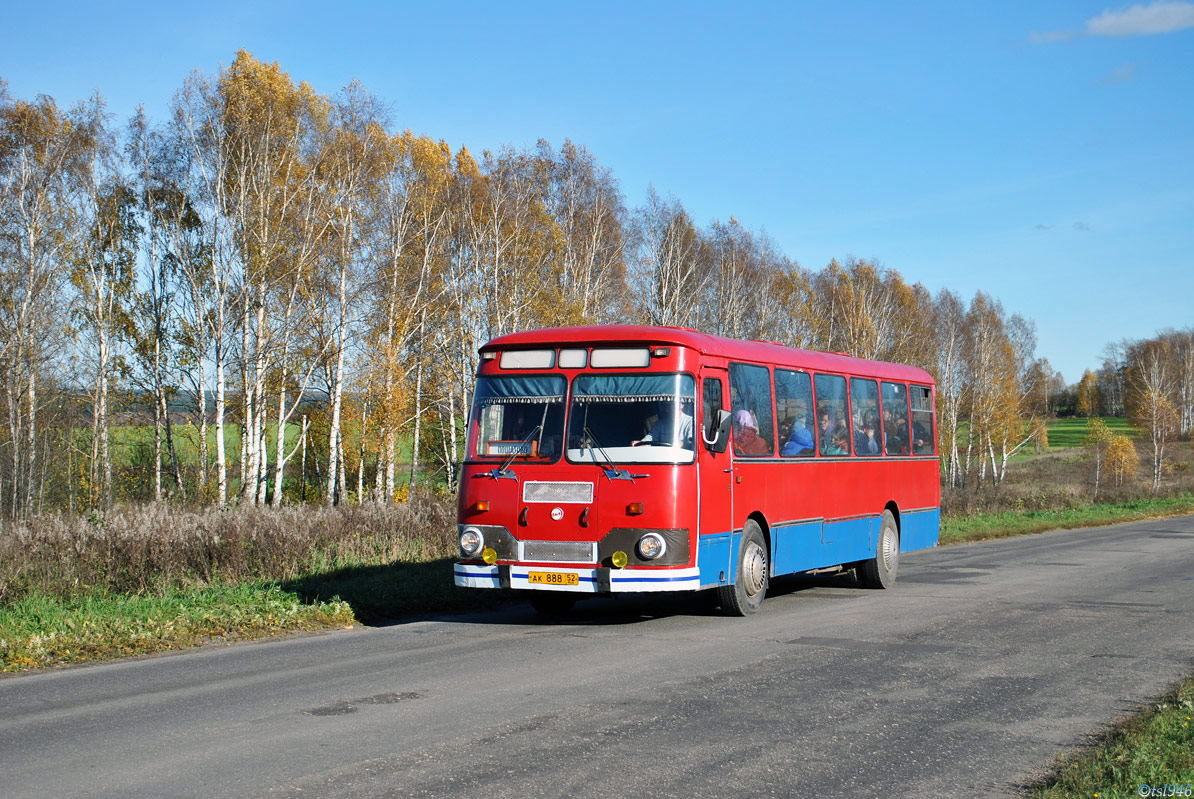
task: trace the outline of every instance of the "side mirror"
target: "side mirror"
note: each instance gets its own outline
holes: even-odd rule
[[[715,453],[723,453],[727,448],[729,441],[730,421],[733,415],[728,411],[723,409],[718,411],[716,419],[709,419],[709,433],[702,427],[702,438],[708,450]]]

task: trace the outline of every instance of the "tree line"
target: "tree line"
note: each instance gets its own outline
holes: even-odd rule
[[[1107,346],[1102,367],[1096,371],[1088,369],[1074,389],[1073,407],[1078,416],[1127,416],[1148,440],[1153,491],[1159,489],[1164,472],[1166,447],[1176,438],[1189,438],[1194,431],[1194,328],[1183,330],[1165,330],[1150,338],[1115,342]]]
[[[937,376],[942,470],[950,486],[999,484],[1012,454],[1038,438],[1062,386],[1060,375],[1035,354],[1035,326],[981,291],[968,301],[947,289],[934,294],[876,261],[848,257],[808,270],[735,218],[698,226],[678,199],[649,190],[641,206],[628,207],[616,177],[587,149],[570,141],[474,153],[394,126],[386,104],[356,82],[329,96],[242,51],[227,68],[192,74],[174,95],[167,119],[155,123],[142,111],[117,124],[99,94],[64,111],[51,97],[13,98],[0,80],[0,406],[0,510],[9,518],[56,510],[87,511],[134,499],[255,503],[392,501],[435,472],[452,487],[480,344],[520,329],[576,324],[643,323],[694,327],[707,332],[920,365]]]

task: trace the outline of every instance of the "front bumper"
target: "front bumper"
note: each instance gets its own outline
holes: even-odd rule
[[[456,563],[454,567],[454,581],[457,586],[479,588],[508,588],[522,590],[566,591],[580,593],[653,592],[695,590],[701,588],[698,568],[659,569],[565,568],[554,566],[495,565],[491,566]],[[529,582],[529,571],[578,575],[578,585],[548,585]]]

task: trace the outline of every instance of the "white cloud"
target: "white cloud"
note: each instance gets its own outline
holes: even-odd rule
[[[1108,85],[1115,85],[1133,80],[1136,76],[1136,72],[1134,66],[1128,62],[1115,68],[1102,79],[1102,83]]]
[[[1029,41],[1035,44],[1068,40],[1082,36],[1104,36],[1119,37],[1152,35],[1170,33],[1194,27],[1194,3],[1189,0],[1161,0],[1148,4],[1138,4],[1116,10],[1105,10],[1101,15],[1087,20],[1083,31],[1032,32],[1029,36]]]
[[[1194,3],[1181,1],[1182,2],[1156,2],[1146,5],[1136,5],[1116,11],[1106,10],[1099,16],[1086,21],[1086,34],[1094,36],[1129,36],[1163,34],[1194,27]]]

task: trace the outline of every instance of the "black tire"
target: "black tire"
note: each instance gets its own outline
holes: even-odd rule
[[[728,615],[746,616],[757,612],[763,603],[769,583],[769,554],[764,536],[757,522],[748,519],[744,527],[738,554],[737,576],[734,584],[718,587],[721,609]]]
[[[532,607],[540,614],[549,617],[562,617],[568,615],[578,599],[571,593],[551,591],[534,591],[529,598]]]
[[[874,558],[860,563],[856,572],[863,587],[873,589],[888,589],[894,585],[897,577],[899,556],[899,532],[893,515],[890,510],[885,510],[882,517]]]

